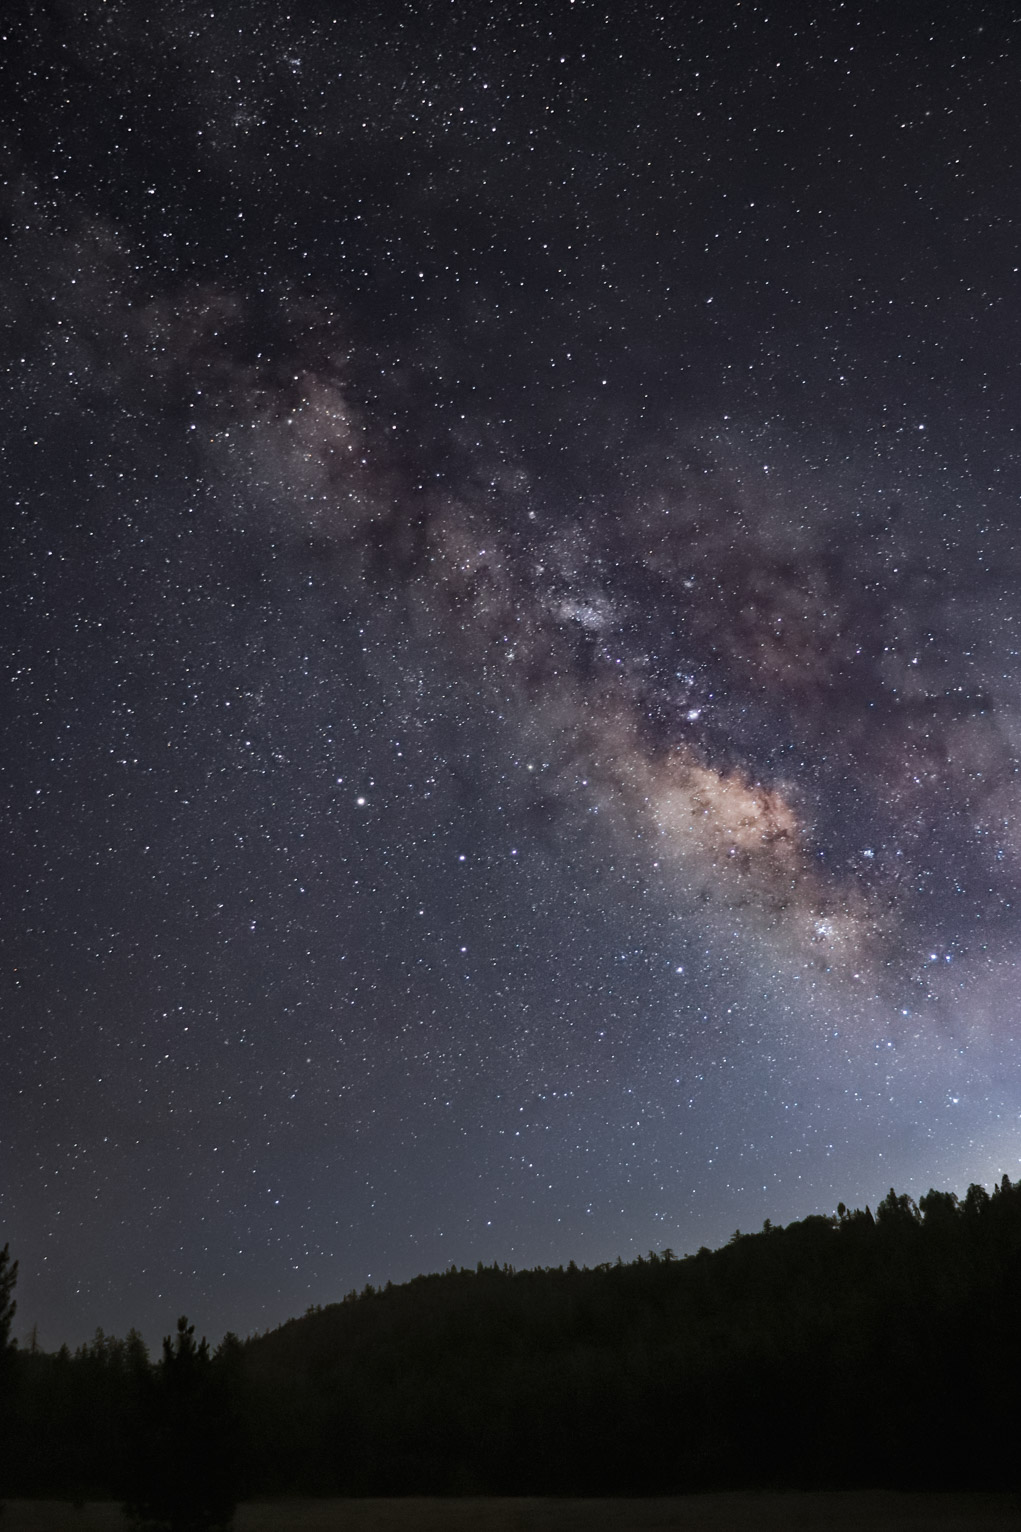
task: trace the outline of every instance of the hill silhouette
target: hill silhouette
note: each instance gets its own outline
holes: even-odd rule
[[[973,1184],[964,1199],[934,1190],[916,1203],[892,1190],[875,1211],[847,1211],[735,1237],[723,1249],[678,1259],[665,1250],[629,1263],[516,1271],[507,1266],[458,1269],[358,1293],[241,1343],[231,1335],[213,1355],[201,1349],[204,1434],[215,1441],[221,1482],[228,1462],[236,1494],[663,1494],[713,1488],[1014,1488],[1018,1481],[1015,1440],[1021,1417],[1021,1188],[1005,1178],[992,1194]],[[100,1337],[74,1354],[16,1353],[8,1493],[100,1493],[139,1498],[128,1469],[140,1462],[138,1389],[156,1398],[141,1342]]]

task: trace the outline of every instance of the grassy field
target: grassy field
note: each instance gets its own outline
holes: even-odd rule
[[[719,1494],[643,1500],[463,1499],[397,1499],[286,1501],[242,1505],[235,1520],[235,1532],[825,1532],[1000,1532],[1004,1529],[1021,1532],[1021,1512],[1017,1496],[995,1495],[864,1493]],[[125,1532],[126,1524],[115,1505],[97,1502],[79,1508],[60,1502],[11,1501],[0,1519],[1,1532]]]

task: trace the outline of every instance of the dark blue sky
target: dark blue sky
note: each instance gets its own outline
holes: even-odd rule
[[[460,1263],[556,1264],[722,1242],[734,1229],[1018,1171],[1021,1135],[1016,985],[1019,827],[1018,28],[1007,7],[759,6],[603,7],[578,4],[291,8],[255,4],[14,6],[4,46],[4,819],[0,1234],[21,1262],[18,1325],[50,1346],[136,1325],[153,1341],[184,1311],[211,1336],[266,1327],[355,1287]]]

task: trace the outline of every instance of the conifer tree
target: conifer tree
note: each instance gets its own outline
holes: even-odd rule
[[[18,1263],[10,1258],[9,1245],[5,1243],[0,1252],[0,1441],[9,1440],[13,1406],[13,1395],[15,1384],[15,1344],[11,1337],[11,1331],[16,1305],[13,1294],[18,1272]],[[0,1447],[0,1474],[4,1468],[4,1452]],[[0,1493],[5,1488],[0,1482]],[[0,1500],[0,1513],[4,1503]]]
[[[5,1244],[0,1253],[0,1354],[12,1349],[10,1333],[16,1308],[13,1292],[17,1279],[19,1262],[10,1260],[9,1244]]]
[[[196,1344],[193,1327],[182,1315],[173,1338],[165,1336],[161,1361],[139,1377],[138,1432],[132,1455],[132,1480],[124,1510],[130,1521],[145,1532],[221,1532],[230,1527],[236,1506],[235,1467],[225,1429],[228,1407],[205,1339]]]

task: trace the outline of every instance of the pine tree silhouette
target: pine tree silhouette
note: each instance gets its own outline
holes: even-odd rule
[[[131,1483],[123,1511],[133,1525],[148,1532],[222,1532],[231,1526],[236,1505],[233,1458],[228,1427],[229,1409],[205,1339],[196,1344],[193,1327],[184,1315],[178,1320],[176,1336],[164,1338],[162,1358],[154,1369],[142,1369],[137,1376],[138,1397],[137,1430],[130,1470]]]

